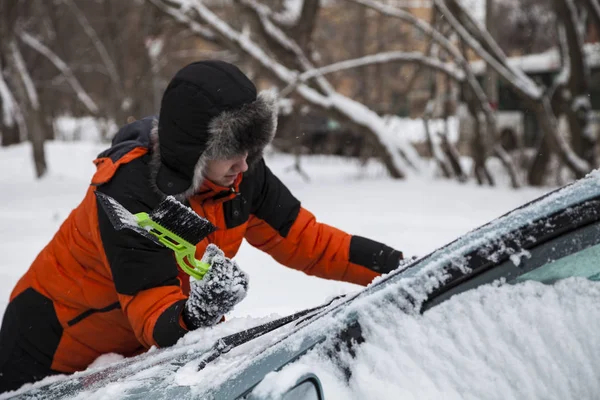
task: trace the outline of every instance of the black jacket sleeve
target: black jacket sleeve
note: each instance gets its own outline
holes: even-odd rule
[[[186,297],[181,290],[178,275],[178,268],[172,250],[161,246],[129,229],[115,230],[104,210],[98,204],[98,219],[100,234],[105,252],[122,309],[130,321],[138,339],[147,347],[154,345],[165,346],[174,344],[186,331],[178,322]],[[132,213],[149,212],[157,206],[161,199],[160,195],[154,191],[150,184],[147,158],[141,157],[121,166],[110,181],[97,187],[97,190],[112,197]]]
[[[121,294],[133,295],[142,290],[154,287],[168,285],[178,285],[176,278],[178,273],[177,266],[172,251],[165,247],[159,245],[129,229],[115,230],[103,209],[99,205],[98,210],[99,226],[104,249],[109,262],[117,292]],[[149,212],[158,205],[161,199],[160,195],[154,192],[150,186],[147,170],[144,161],[140,158],[121,166],[113,178],[108,182],[100,186],[96,190],[112,197],[133,214],[140,212]]]

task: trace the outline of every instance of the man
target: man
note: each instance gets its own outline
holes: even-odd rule
[[[83,201],[69,216],[51,241],[41,252],[13,290],[0,333],[0,391],[6,391],[55,373],[70,373],[84,369],[101,354],[112,353],[133,356],[153,346],[171,346],[189,330],[214,325],[244,297],[248,284],[247,276],[232,260],[243,239],[274,257],[280,263],[316,276],[366,285],[375,277],[397,267],[403,254],[391,248],[360,236],[353,236],[318,222],[271,172],[262,158],[262,151],[275,135],[277,112],[275,99],[266,93],[257,94],[255,86],[236,66],[220,61],[206,61],[189,64],[175,75],[163,95],[158,122],[149,117],[121,127],[109,148],[95,160],[97,170]],[[192,282],[178,267],[172,252],[131,231],[116,231],[102,209],[97,205],[94,190],[110,195],[133,213],[152,210],[167,195],[171,194],[217,226],[217,230],[198,244],[196,254],[212,266],[203,280]]]

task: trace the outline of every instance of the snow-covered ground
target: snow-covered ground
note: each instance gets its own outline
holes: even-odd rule
[[[316,372],[321,379],[327,399],[414,399],[595,398],[600,388],[596,378],[600,372],[600,340],[595,339],[600,328],[599,285],[579,278],[548,286],[530,282],[515,286],[489,286],[454,297],[421,316],[408,315],[368,303],[359,313],[366,343],[360,347],[350,365],[353,376],[348,386],[336,367],[318,351],[313,351],[279,372],[269,374],[256,390],[260,393],[274,395],[300,372]],[[270,154],[267,161],[274,171],[320,220],[348,231],[382,241],[405,252],[407,256],[424,255],[478,226],[544,193],[547,189],[525,189],[491,188],[427,178],[398,181],[388,178],[381,166],[373,163],[361,171],[355,163],[329,157],[316,157],[303,160],[303,167],[312,180],[304,183],[301,176],[289,169],[294,160],[289,156]],[[0,149],[0,314],[4,311],[12,287],[84,193],[94,168],[91,161],[103,147],[98,143],[48,143],[49,175],[40,181],[34,179],[28,145]],[[359,286],[314,278],[279,265],[268,256],[244,244],[236,259],[251,277],[248,297],[228,316],[227,322],[202,332],[192,332],[166,353],[209,348],[216,338],[253,326],[268,319],[319,304],[334,295],[359,290]],[[180,386],[219,378],[219,365],[200,373],[182,368],[173,379]],[[95,392],[80,393],[79,398],[114,399],[136,385],[121,382],[110,384]],[[119,355],[107,355],[96,361],[95,368],[121,360]],[[260,344],[250,343],[230,353],[231,361]],[[139,374],[144,380],[158,368],[151,368]],[[64,378],[52,376],[47,382]]]

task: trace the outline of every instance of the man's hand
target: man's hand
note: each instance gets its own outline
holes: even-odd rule
[[[209,244],[201,261],[208,263],[211,267],[202,280],[191,280],[190,294],[183,312],[184,321],[190,330],[214,325],[221,319],[223,315],[232,310],[235,305],[245,298],[248,285],[248,275],[240,269],[235,261],[230,260],[215,244]]]

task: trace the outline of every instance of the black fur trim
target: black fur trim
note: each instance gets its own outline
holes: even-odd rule
[[[224,111],[211,121],[209,127],[209,138],[206,149],[201,156],[195,168],[194,177],[194,182],[199,181],[200,186],[203,180],[202,173],[207,161],[213,159],[227,159],[248,152],[248,158],[247,163],[251,166],[262,157],[264,148],[270,143],[275,135],[277,124],[277,98],[273,92],[264,91],[258,94],[256,101],[245,105],[239,109]]]

